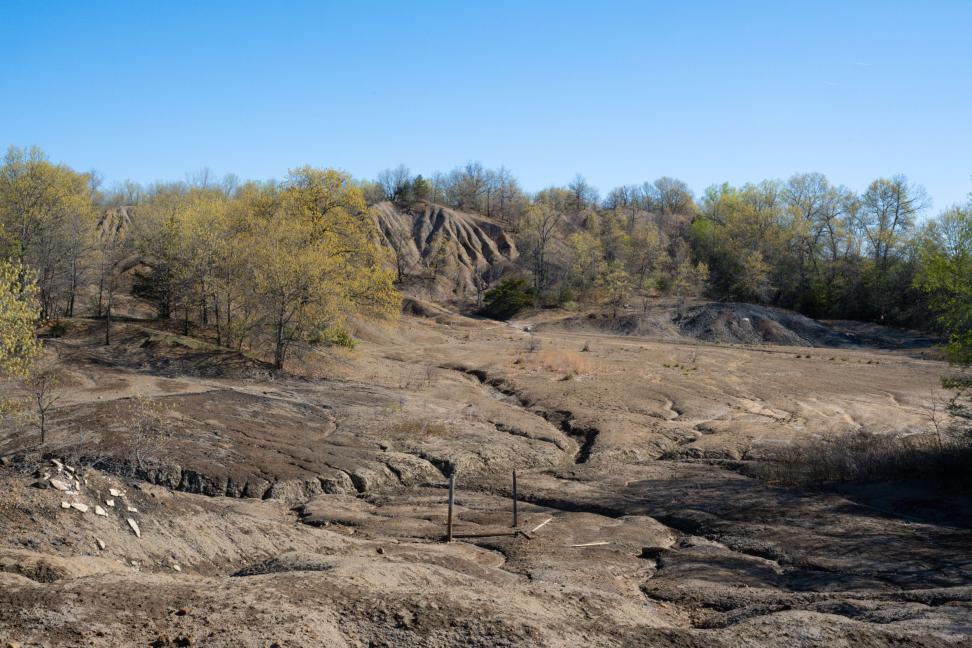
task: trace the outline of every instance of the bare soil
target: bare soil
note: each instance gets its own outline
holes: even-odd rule
[[[747,478],[739,467],[764,460],[768,449],[796,440],[863,429],[882,434],[928,434],[938,378],[947,368],[915,336],[870,328],[869,335],[898,342],[884,345],[851,338],[853,324],[812,324],[837,336],[802,346],[769,345],[761,338],[708,341],[687,327],[630,330],[606,317],[543,312],[509,324],[477,320],[425,306],[391,326],[362,328],[356,351],[328,350],[302,359],[301,375],[275,376],[256,360],[179,335],[150,321],[121,322],[112,347],[98,345],[97,323],[78,319],[51,343],[70,385],[56,407],[52,438],[38,451],[35,432],[6,424],[0,435],[0,639],[26,646],[795,646],[951,646],[972,644],[972,539],[966,502],[885,484],[806,493]],[[173,438],[141,469],[131,461],[130,413],[137,394],[162,403]],[[454,542],[445,544],[447,475],[458,469]],[[511,470],[518,473],[520,534],[511,535]],[[671,322],[701,321],[664,303],[652,317]],[[85,474],[78,483],[52,457]],[[753,317],[733,305],[733,317]]]

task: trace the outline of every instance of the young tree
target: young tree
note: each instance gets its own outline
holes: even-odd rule
[[[113,212],[109,210],[104,216],[99,227],[99,251],[100,255],[99,264],[99,291],[98,310],[104,317],[104,345],[111,345],[111,330],[113,309],[120,276],[124,269],[123,262],[126,256],[127,230],[118,212]]]
[[[44,363],[40,366],[35,367],[23,381],[23,385],[29,394],[33,410],[32,420],[40,435],[40,444],[46,444],[50,411],[61,398],[63,381],[62,372],[52,363]]]
[[[523,234],[524,256],[529,262],[533,277],[533,290],[534,298],[538,305],[543,292],[548,286],[549,280],[548,273],[550,260],[549,255],[552,244],[558,233],[562,218],[561,214],[549,205],[541,203],[532,206],[529,210],[525,221]]]
[[[608,272],[600,277],[600,282],[602,289],[606,292],[607,302],[612,307],[612,318],[617,318],[618,311],[625,306],[630,298],[632,290],[632,283],[630,275],[624,270],[623,265],[619,262],[615,262],[610,265]]]
[[[251,250],[252,289],[261,328],[271,344],[274,367],[281,369],[292,344],[310,339],[321,329],[347,320],[357,314],[368,317],[387,317],[397,311],[399,300],[393,285],[393,274],[384,269],[384,253],[377,245],[373,221],[367,216],[363,197],[347,175],[331,170],[321,170],[305,167],[291,172],[280,198],[279,208],[267,219],[254,219],[246,236],[246,247]]]

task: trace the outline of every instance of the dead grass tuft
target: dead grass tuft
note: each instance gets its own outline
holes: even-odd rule
[[[593,363],[577,352],[566,350],[549,350],[538,352],[536,356],[540,365],[546,369],[551,371],[577,375],[593,373]]]
[[[449,429],[446,424],[439,422],[432,422],[415,419],[407,419],[396,424],[393,428],[395,432],[411,436],[436,437],[442,437],[449,435]]]

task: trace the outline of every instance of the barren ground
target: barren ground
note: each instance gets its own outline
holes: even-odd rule
[[[929,351],[905,343],[867,346],[884,333],[868,329],[860,344],[821,347],[715,344],[663,331],[646,338],[546,313],[507,325],[432,311],[361,332],[364,342],[354,351],[332,351],[308,360],[304,377],[271,378],[261,364],[134,321],[120,324],[112,347],[98,346],[96,322],[72,321],[65,336],[51,342],[71,386],[59,402],[45,460],[20,461],[35,435],[7,426],[0,435],[0,618],[0,639],[28,646],[575,646],[939,646],[972,644],[972,535],[961,514],[912,491],[876,487],[801,493],[744,477],[739,466],[763,459],[774,444],[862,429],[889,434],[928,432],[933,391],[945,367]],[[130,411],[136,393],[162,402],[175,439],[158,452],[161,465],[132,478],[127,470]],[[456,534],[482,535],[444,544],[447,471],[458,466]],[[487,534],[510,532],[510,476],[519,474],[520,526],[531,537]],[[77,459],[98,460],[77,486],[49,458]],[[73,489],[34,488],[36,466]],[[863,336],[863,329],[844,322],[842,331]],[[86,503],[87,512],[61,506]]]

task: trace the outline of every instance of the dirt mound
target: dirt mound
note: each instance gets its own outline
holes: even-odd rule
[[[469,298],[476,294],[477,281],[489,283],[501,274],[506,266],[519,255],[513,239],[499,224],[485,217],[428,204],[403,210],[387,201],[374,206],[373,212],[384,242],[394,253],[405,284],[424,291],[434,298]]]
[[[681,309],[672,304],[661,304],[644,313],[628,313],[615,316],[607,313],[593,313],[535,325],[535,330],[565,330],[675,339],[686,338],[722,344],[740,344],[821,347],[858,347],[865,341],[802,315],[782,309],[751,304],[702,302]]]
[[[803,315],[781,309],[744,303],[710,303],[689,310],[674,320],[682,335],[705,341],[721,343],[764,344],[787,346],[835,347],[855,346],[853,339]]]
[[[266,378],[273,373],[272,366],[236,350],[218,346],[196,338],[146,326],[139,320],[113,322],[112,328],[112,344],[108,347],[99,343],[103,336],[103,322],[78,318],[74,320],[62,320],[68,329],[66,343],[61,346],[65,359],[73,358],[80,361],[127,368],[158,375],[236,378]]]

